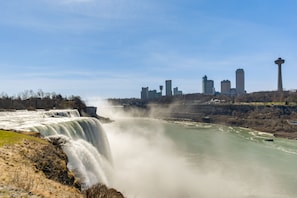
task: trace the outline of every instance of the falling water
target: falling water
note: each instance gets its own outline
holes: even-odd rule
[[[157,198],[170,197],[174,198],[219,197],[237,197],[290,198],[296,196],[297,176],[297,141],[271,137],[267,134],[246,129],[204,124],[183,122],[179,123],[174,123],[151,119],[135,118],[124,116],[118,116],[112,124],[101,125],[96,119],[79,117],[77,111],[70,111],[53,111],[47,112],[43,111],[31,112],[26,111],[14,112],[0,112],[0,128],[21,130],[36,131],[47,137],[61,137],[67,142],[63,147],[69,159],[68,167],[76,172],[81,179],[85,182],[87,186],[100,182],[116,188],[128,197],[149,198]],[[266,138],[274,138],[274,142],[266,142]]]
[[[28,111],[6,112],[0,112],[0,128],[7,129],[12,129],[24,131],[31,131],[38,132],[45,137],[57,137],[61,138],[66,142],[63,146],[63,150],[67,154],[69,161],[68,168],[76,173],[81,180],[87,187],[97,183],[101,183],[108,184],[111,172],[111,167],[112,159],[108,141],[105,133],[98,120],[94,118],[80,117],[78,111],[74,110],[56,110],[52,111],[40,111],[32,112]]]

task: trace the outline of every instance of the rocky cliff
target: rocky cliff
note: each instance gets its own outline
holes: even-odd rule
[[[176,103],[172,104],[150,104],[145,109],[141,108],[141,115],[170,120],[187,120],[199,122],[204,122],[221,124],[249,128],[264,132],[272,133],[276,136],[289,138],[293,139],[297,139],[297,125],[292,124],[292,121],[297,121],[297,106],[283,105],[272,105],[232,104],[191,104]]]
[[[56,197],[58,198],[63,197],[68,198],[82,197],[119,198],[123,198],[122,194],[113,189],[110,189],[103,185],[97,185],[85,191],[81,191],[80,181],[76,178],[72,172],[68,170],[67,165],[68,160],[67,157],[60,146],[51,144],[46,140],[12,132],[0,131],[0,168],[1,172],[0,177],[0,197]]]

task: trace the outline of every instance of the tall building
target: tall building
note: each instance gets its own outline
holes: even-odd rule
[[[202,93],[204,93],[205,95],[206,91],[207,79],[207,78],[206,74],[202,79]]]
[[[147,100],[149,97],[149,88],[147,87],[142,87],[141,95],[141,99],[143,100]]]
[[[240,95],[245,94],[245,86],[244,71],[243,69],[237,69],[236,72],[236,89],[237,95]]]
[[[228,80],[225,80],[221,81],[221,94],[226,95],[230,95],[231,93],[231,82]]]
[[[172,96],[172,81],[170,80],[166,80],[165,82],[166,96]]]
[[[212,80],[208,80],[206,74],[203,78],[202,84],[202,88],[203,94],[209,95],[213,95],[215,94],[214,81]]]

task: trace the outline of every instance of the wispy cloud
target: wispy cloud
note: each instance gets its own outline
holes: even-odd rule
[[[51,5],[55,9],[63,10],[65,12],[76,14],[83,16],[98,18],[109,19],[115,19],[122,20],[135,18],[139,17],[144,16],[143,14],[152,8],[153,4],[148,1],[144,1],[122,0],[61,0],[46,0],[47,4]]]
[[[39,1],[31,0],[17,3],[12,2],[0,3],[0,25],[3,24],[11,26],[26,28],[40,31],[53,32],[58,32],[65,31],[69,33],[84,32],[94,30],[96,31],[112,29],[124,23],[131,23],[131,20],[139,20],[140,18],[147,17],[146,13],[152,9],[153,4],[147,1],[137,2],[130,0],[53,0],[43,0]]]

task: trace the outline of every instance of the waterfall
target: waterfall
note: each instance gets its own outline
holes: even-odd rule
[[[103,183],[108,185],[111,172],[112,157],[107,137],[99,121],[96,118],[80,117],[77,110],[54,110],[52,111],[44,111],[28,112],[30,111],[4,112],[0,112],[0,127],[6,129],[10,129],[39,132],[43,137],[58,137],[63,139],[65,143],[62,147],[65,153],[67,154],[69,161],[67,166],[71,170],[78,176],[83,184],[87,187],[97,183]]]

